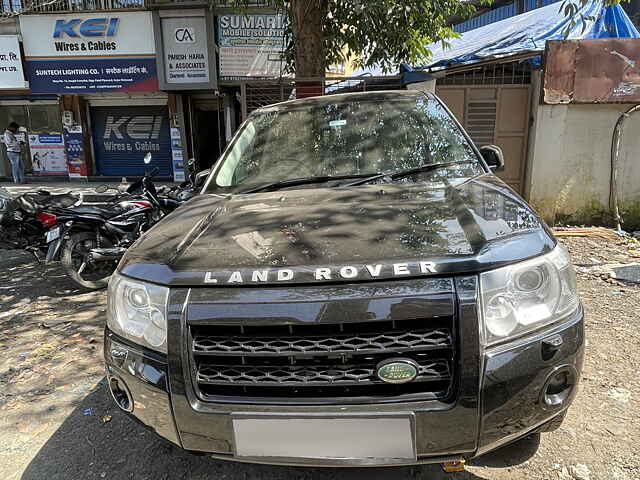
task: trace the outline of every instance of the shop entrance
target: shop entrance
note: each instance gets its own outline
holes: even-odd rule
[[[9,101],[0,102],[0,132],[4,130],[9,123],[14,121],[26,129],[26,133],[21,133],[18,137],[25,142],[22,152],[22,160],[26,173],[41,175],[67,175],[67,163],[64,148],[60,110],[57,100],[47,101],[34,101],[23,104],[19,101]],[[0,176],[12,176],[4,144],[0,150]]]
[[[191,130],[191,135],[187,135],[189,157],[195,158],[198,170],[210,168],[217,161],[225,147],[225,127],[222,100],[217,97],[192,95],[185,97],[184,107],[187,126],[187,131]]]

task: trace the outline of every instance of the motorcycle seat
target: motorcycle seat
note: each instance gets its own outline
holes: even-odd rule
[[[57,195],[49,194],[45,195],[38,193],[26,193],[17,198],[17,200],[23,210],[30,213],[34,213],[46,208],[67,208],[71,207],[78,202],[79,198],[70,194],[61,194]]]

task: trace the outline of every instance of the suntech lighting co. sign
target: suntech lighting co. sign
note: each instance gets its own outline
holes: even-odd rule
[[[112,91],[153,91],[158,89],[153,28],[151,12],[132,12],[117,14],[95,13],[84,14],[38,15],[20,15],[20,20],[25,55],[26,73],[33,93],[86,93]]]

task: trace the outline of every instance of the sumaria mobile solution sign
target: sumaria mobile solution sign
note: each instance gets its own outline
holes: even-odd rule
[[[287,25],[287,17],[282,14],[226,14],[218,16],[218,38],[221,79],[230,81],[250,79],[279,77],[283,72],[284,63],[283,54],[286,44],[285,32]]]
[[[66,94],[117,91],[154,91],[158,88],[152,18],[150,12],[128,12],[122,13],[108,12],[52,15],[30,15],[20,16],[27,75],[32,92]]]

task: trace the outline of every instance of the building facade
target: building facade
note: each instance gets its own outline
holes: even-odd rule
[[[114,3],[108,0],[81,2],[63,0],[28,11],[22,11],[20,4],[4,5],[5,14],[0,25],[0,88],[0,121],[3,127],[13,120],[20,124],[25,143],[24,161],[28,174],[46,177],[79,179],[133,176],[144,172],[143,156],[150,151],[153,156],[152,165],[159,168],[161,178],[184,180],[184,163],[187,158],[196,158],[200,168],[207,168],[216,161],[239,124],[251,109],[252,85],[283,77],[286,18],[262,1],[249,2],[249,8],[240,14],[220,0],[213,9],[206,2],[151,2],[140,0]],[[3,148],[0,160],[0,177],[8,177],[8,162]]]
[[[640,145],[640,116],[634,115],[625,122],[616,157],[612,158],[615,129],[628,110],[640,101],[640,34],[620,5],[607,6],[592,0],[582,7],[588,23],[572,25],[556,5],[549,5],[498,21],[487,21],[486,25],[468,29],[446,50],[434,50],[432,74],[437,77],[436,91],[466,128],[477,145],[496,144],[504,150],[506,167],[499,175],[532,204],[549,224],[616,224],[614,198],[624,221],[622,227],[630,231],[640,230],[640,169],[634,159]],[[566,27],[570,40],[564,40]]]

